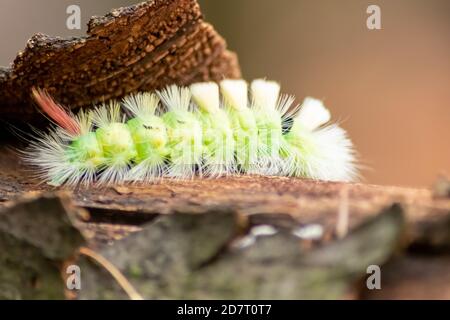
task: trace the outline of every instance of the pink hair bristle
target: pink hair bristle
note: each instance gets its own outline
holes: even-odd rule
[[[34,99],[41,109],[59,126],[65,130],[70,134],[75,136],[81,134],[81,129],[79,123],[66,111],[64,107],[55,102],[51,96],[45,91],[40,89],[32,88],[32,94]]]

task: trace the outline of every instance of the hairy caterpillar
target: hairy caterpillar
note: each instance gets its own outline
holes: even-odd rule
[[[116,101],[105,104],[88,112],[81,111],[76,115],[71,114],[53,100],[46,92],[33,89],[33,97],[42,110],[55,122],[56,126],[48,133],[39,133],[23,153],[26,162],[36,167],[38,178],[54,186],[98,183],[102,185],[126,182],[150,182],[162,177],[189,179],[195,176],[214,177],[239,173],[304,177],[313,179],[350,181],[357,177],[356,161],[352,142],[348,138],[346,132],[336,124],[326,125],[330,120],[330,114],[321,101],[307,97],[301,106],[293,106],[294,98],[290,96],[280,96],[280,85],[274,81],[254,80],[250,85],[251,100],[248,96],[248,84],[243,80],[225,80],[218,84],[211,82],[194,84],[189,87],[172,86],[154,93],[140,93],[126,97],[120,103]]]

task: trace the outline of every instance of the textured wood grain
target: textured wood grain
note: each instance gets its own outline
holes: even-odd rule
[[[224,39],[216,32],[212,26],[203,21],[201,12],[196,0],[151,0],[133,6],[117,9],[102,17],[93,17],[90,21],[86,37],[66,39],[39,34],[34,35],[28,42],[25,49],[19,53],[11,68],[0,68],[0,118],[9,122],[33,122],[39,116],[30,99],[30,89],[34,86],[45,88],[59,101],[72,108],[85,107],[114,98],[120,98],[129,93],[157,89],[173,83],[184,85],[197,81],[216,80],[241,77],[236,55],[227,51]]]

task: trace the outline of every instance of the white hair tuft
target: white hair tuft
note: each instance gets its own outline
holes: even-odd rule
[[[209,113],[215,113],[218,109],[219,111],[220,103],[219,88],[217,84],[213,82],[208,82],[204,83],[197,83],[190,86],[192,97],[196,104],[203,110]]]
[[[253,81],[251,85],[252,101],[255,108],[259,108],[272,110],[276,108],[280,93],[280,86],[277,82],[264,80],[265,79],[259,79]]]
[[[172,85],[158,92],[157,93],[163,104],[167,107],[169,111],[189,111],[191,98],[191,93],[189,88],[184,87],[180,87],[176,85]]]
[[[326,108],[321,100],[315,99],[307,96],[301,106],[297,115],[297,120],[301,125],[310,130],[314,130],[325,124],[329,122],[331,118],[331,115],[328,109]]]
[[[223,80],[220,84],[221,92],[224,99],[227,104],[231,107],[235,109],[240,110],[247,108],[248,102],[248,85],[246,81],[242,80]]]

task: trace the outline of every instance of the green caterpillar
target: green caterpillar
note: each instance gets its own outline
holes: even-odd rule
[[[154,93],[141,93],[124,98],[121,102],[112,102],[88,112],[81,111],[77,116],[69,113],[45,92],[34,89],[33,96],[40,107],[57,125],[48,133],[40,133],[32,140],[28,149],[23,152],[25,161],[36,167],[38,178],[54,186],[98,183],[104,185],[131,182],[151,182],[163,177],[190,179],[196,176],[211,177],[245,173],[252,174],[294,176],[316,179],[349,181],[358,177],[354,148],[345,131],[336,124],[326,125],[330,120],[330,114],[321,101],[307,97],[301,106],[293,106],[294,98],[290,96],[281,96],[279,83],[263,80],[254,80],[250,86],[251,100],[248,96],[248,84],[243,80],[224,80],[219,85],[213,82],[192,84],[189,88],[174,85]]]

